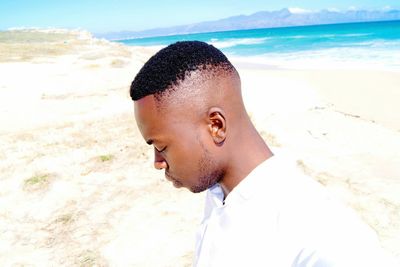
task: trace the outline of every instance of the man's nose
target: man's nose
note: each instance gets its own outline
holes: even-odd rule
[[[163,156],[162,156],[160,152],[156,151],[158,150],[154,148],[154,167],[159,170],[168,168],[167,167],[167,163]]]

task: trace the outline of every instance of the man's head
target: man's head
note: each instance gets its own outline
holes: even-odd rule
[[[229,171],[230,161],[230,156],[234,153],[235,143],[240,136],[240,127],[248,118],[245,111],[240,90],[240,78],[234,67],[220,51],[212,46],[202,42],[190,41],[175,43],[161,50],[146,63],[137,75],[131,85],[130,93],[135,105],[135,115],[138,126],[146,142],[154,147],[154,166],[158,169],[164,169],[166,177],[173,182],[176,187],[185,187],[194,192],[200,192],[223,180]]]

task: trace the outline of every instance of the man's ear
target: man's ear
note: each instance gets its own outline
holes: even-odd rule
[[[210,133],[213,139],[215,144],[220,145],[222,145],[226,138],[226,122],[223,110],[219,108],[214,107],[209,110],[208,114],[209,126]]]

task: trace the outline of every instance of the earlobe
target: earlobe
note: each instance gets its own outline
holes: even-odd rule
[[[219,108],[214,107],[209,110],[208,114],[209,126],[210,133],[213,139],[214,143],[218,145],[222,145],[224,142],[226,138],[226,122],[223,110]]]

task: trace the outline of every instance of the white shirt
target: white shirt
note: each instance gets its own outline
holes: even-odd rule
[[[258,166],[232,190],[223,202],[224,195],[220,186],[216,185],[207,191],[204,219],[197,234],[196,251],[194,265],[198,267],[227,266],[316,266],[388,266],[382,261],[381,250],[375,233],[352,212],[329,197],[322,185],[302,173],[297,167],[294,161],[274,156]]]

